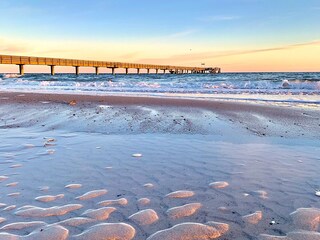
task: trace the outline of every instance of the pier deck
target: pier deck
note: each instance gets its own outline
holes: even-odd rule
[[[150,74],[150,69],[154,69],[157,75],[161,69],[165,73],[177,73],[181,74],[192,73],[220,73],[220,68],[216,67],[215,68],[209,67],[188,67],[182,66],[162,65],[146,64],[130,63],[120,62],[98,61],[83,60],[69,59],[56,58],[36,57],[20,56],[4,55],[0,55],[0,64],[13,64],[19,66],[19,71],[20,75],[24,75],[24,65],[45,65],[50,66],[51,75],[55,75],[55,66],[70,66],[75,67],[75,74],[79,75],[79,67],[95,67],[95,74],[99,74],[99,68],[112,68],[112,74],[115,74],[115,69],[120,68],[125,69],[125,73],[128,74],[128,69],[137,69],[137,74],[139,74],[141,69],[147,69],[147,73]]]

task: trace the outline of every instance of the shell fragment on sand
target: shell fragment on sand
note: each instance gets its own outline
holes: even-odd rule
[[[142,154],[140,153],[136,153],[132,154],[132,156],[133,157],[137,158],[142,157]]]

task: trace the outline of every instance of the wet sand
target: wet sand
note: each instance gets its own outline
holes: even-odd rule
[[[0,187],[2,194],[0,200],[0,239],[171,239],[319,239],[320,199],[315,193],[320,186],[319,170],[320,150],[320,114],[318,108],[288,107],[252,103],[147,97],[93,96],[54,94],[7,93],[0,92]]]

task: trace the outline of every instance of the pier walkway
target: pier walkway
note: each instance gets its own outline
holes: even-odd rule
[[[130,63],[120,62],[98,61],[67,59],[54,58],[38,57],[16,56],[8,55],[0,55],[0,64],[13,64],[19,66],[19,74],[24,76],[24,65],[46,65],[50,67],[51,76],[55,74],[55,66],[71,66],[75,68],[75,74],[79,75],[79,67],[94,67],[97,75],[99,74],[99,68],[108,68],[112,69],[111,73],[115,75],[115,69],[120,68],[125,69],[125,73],[128,74],[128,69],[136,69],[138,74],[140,73],[140,69],[146,69],[148,75],[151,69],[155,70],[155,73],[158,74],[160,70],[164,73],[186,74],[189,73],[197,74],[210,73],[219,73],[221,72],[220,68],[216,67],[190,67],[178,66],[164,65],[144,64]]]

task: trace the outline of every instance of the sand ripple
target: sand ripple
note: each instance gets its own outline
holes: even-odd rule
[[[166,197],[173,198],[186,198],[194,196],[195,193],[192,191],[181,190],[179,191],[172,192],[166,195]]]
[[[16,208],[16,205],[11,205],[6,207],[2,210],[4,211],[8,211],[12,210]]]
[[[201,208],[202,204],[198,203],[191,203],[185,205],[171,208],[167,210],[167,214],[168,214],[170,218],[175,218],[173,219],[180,218],[190,216],[197,212],[197,210]]]
[[[143,185],[145,188],[153,188],[155,186],[151,183],[148,183]]]
[[[83,187],[82,186],[82,184],[68,184],[70,185],[66,185],[65,188],[71,189],[75,189]]]
[[[148,205],[150,203],[150,199],[146,198],[141,198],[138,200],[138,204],[141,205]]]
[[[72,226],[74,227],[86,224],[91,223],[95,221],[95,219],[80,217],[74,217],[76,218],[71,218],[61,221],[57,223],[56,224],[64,226]]]
[[[288,236],[275,236],[264,234],[260,235],[259,239],[262,240],[319,240],[320,238],[320,233],[318,232],[301,231],[297,231],[295,232],[291,232],[286,235]]]
[[[13,182],[5,185],[8,187],[13,187],[18,185],[18,182]]]
[[[316,208],[300,208],[290,214],[293,220],[293,222],[296,227],[296,228],[305,230],[316,231],[318,230],[320,221],[320,209]]]
[[[157,221],[159,218],[156,212],[152,209],[147,209],[138,212],[130,216],[129,218],[140,225],[148,225],[153,223]]]
[[[257,212],[247,215],[243,216],[242,219],[247,223],[254,224],[258,224],[262,219],[262,212],[260,211],[255,211]]]
[[[31,222],[19,222],[8,224],[0,228],[0,230],[19,230],[27,228],[36,227],[47,225],[48,224],[42,221],[33,221]]]
[[[60,199],[64,197],[64,194],[59,194],[54,196],[52,195],[47,195],[36,197],[35,200],[42,202],[49,202],[54,201],[58,199]]]
[[[75,235],[74,238],[78,240],[86,240],[90,239],[99,240],[130,240],[134,238],[135,234],[135,229],[131,226],[127,224],[123,223],[104,223],[96,225],[95,225],[89,228],[89,229],[78,235]]]
[[[147,240],[163,240],[167,239],[174,240],[193,240],[195,239],[200,240],[215,239],[219,237],[226,232],[229,228],[227,224],[218,223],[210,222],[211,225],[206,225],[198,223],[183,223],[176,225],[171,228],[159,231],[147,238]]]
[[[57,225],[51,225],[49,226],[44,228],[40,228],[32,232],[28,235],[24,236],[15,235],[15,234],[4,233],[0,233],[0,239],[3,240],[53,240],[64,240],[68,238],[69,232],[67,229],[61,226]]]
[[[102,206],[117,205],[127,205],[128,203],[127,199],[125,198],[119,198],[121,199],[113,200],[105,200],[98,203],[98,205]]]
[[[69,205],[60,206],[56,206],[48,208],[42,208],[34,206],[26,206],[28,207],[18,209],[15,213],[16,215],[26,217],[43,217],[56,216],[60,216],[68,213],[72,211],[74,211],[83,207],[81,204],[67,204]]]
[[[93,219],[101,221],[104,220],[108,219],[110,214],[115,211],[116,211],[116,208],[110,207],[102,207],[104,208],[94,209],[90,209],[85,211],[82,215],[89,217]]]
[[[0,182],[7,180],[9,178],[6,176],[0,176]]]
[[[108,192],[106,189],[102,189],[100,190],[96,190],[90,191],[76,198],[76,199],[81,200],[87,200],[98,197],[104,195]]]
[[[0,224],[6,221],[6,219],[2,217],[0,217]]]
[[[230,185],[228,184],[230,183],[223,181],[216,181],[218,182],[213,182],[208,185],[212,188],[219,189],[220,189],[224,188]]]

